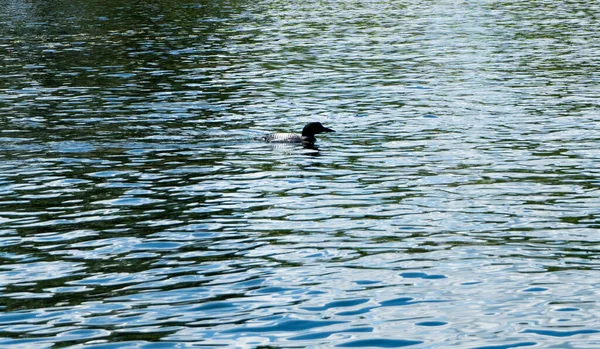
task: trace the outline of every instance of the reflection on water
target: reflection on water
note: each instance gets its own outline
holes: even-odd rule
[[[0,0],[0,49],[3,53],[0,68],[0,344],[1,348],[324,347],[507,348],[528,347],[594,348],[600,346],[598,299],[600,184],[597,57],[600,53],[599,10],[585,2],[423,2],[371,1],[305,2],[184,1],[87,3]],[[269,132],[297,132],[309,121],[321,121],[338,132],[320,136],[314,148],[257,142],[254,138]]]

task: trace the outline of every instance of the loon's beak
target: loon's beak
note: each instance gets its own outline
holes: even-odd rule
[[[324,127],[323,132],[335,132],[335,130],[329,128],[325,128]]]

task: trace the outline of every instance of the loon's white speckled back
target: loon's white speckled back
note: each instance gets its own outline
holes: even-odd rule
[[[260,138],[263,140],[269,142],[276,142],[295,143],[299,143],[303,142],[303,138],[301,135],[292,133],[278,133],[274,134],[270,134]]]

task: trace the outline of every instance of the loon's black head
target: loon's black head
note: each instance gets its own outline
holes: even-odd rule
[[[323,133],[326,132],[335,132],[333,129],[327,128],[323,126],[320,122],[311,122],[306,125],[303,129],[302,134],[303,137],[312,138],[317,134]]]

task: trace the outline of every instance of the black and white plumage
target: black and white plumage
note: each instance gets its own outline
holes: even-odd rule
[[[316,140],[315,135],[326,132],[336,132],[329,128],[324,127],[320,122],[311,122],[306,125],[303,129],[302,134],[286,133],[278,133],[266,135],[258,139],[273,143],[314,143]]]

